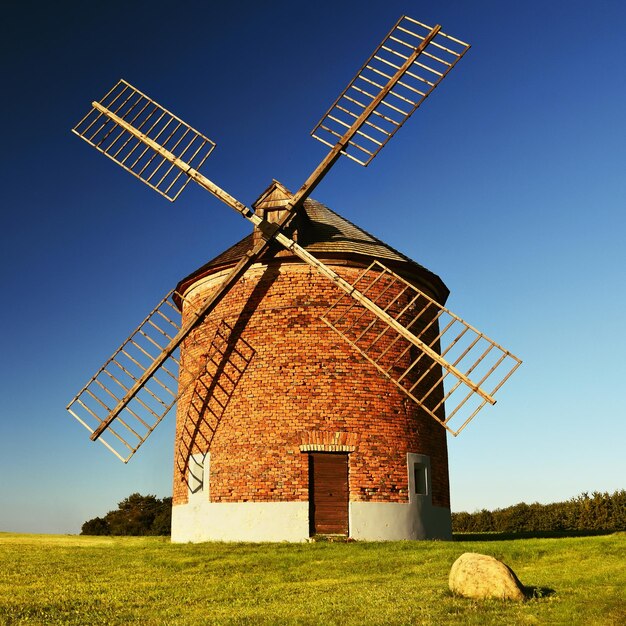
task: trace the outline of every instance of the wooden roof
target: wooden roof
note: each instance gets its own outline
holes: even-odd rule
[[[296,230],[296,241],[308,251],[322,260],[329,260],[346,264],[368,265],[376,258],[412,282],[416,282],[429,289],[438,301],[443,304],[447,298],[449,290],[438,276],[403,254],[346,219],[320,202],[309,198],[304,203],[290,230]],[[241,240],[181,280],[176,288],[179,293],[183,293],[196,281],[206,276],[235,265],[252,246],[253,232]],[[275,180],[253,205],[257,211],[271,197],[271,203],[278,208],[280,192],[288,191]],[[282,248],[279,244],[274,244],[260,260],[264,262],[274,258],[278,261],[301,261]],[[286,232],[290,236],[294,235],[290,232]]]

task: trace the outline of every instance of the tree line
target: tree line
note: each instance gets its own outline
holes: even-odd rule
[[[80,535],[171,535],[171,520],[172,498],[168,497],[160,499],[153,495],[144,496],[138,493],[134,493],[118,503],[118,509],[110,511],[103,517],[97,517],[87,521],[82,526]]]
[[[473,513],[461,512],[452,514],[452,532],[491,532],[514,533],[537,532],[613,532],[626,530],[626,490],[620,490],[610,494],[606,492],[594,492],[590,495],[585,492],[567,501],[548,504],[531,504],[521,503],[508,507],[491,511],[485,509]]]
[[[611,493],[603,492],[584,493],[567,501],[548,504],[531,504],[521,503],[508,507],[491,511],[485,509],[472,513],[464,512],[452,513],[452,532],[490,532],[513,533],[544,532],[607,532],[626,531],[626,489]],[[85,522],[81,529],[81,535],[171,535],[172,497],[160,499],[153,495],[144,496],[135,492],[120,502],[117,509],[110,511],[103,517],[97,517]]]

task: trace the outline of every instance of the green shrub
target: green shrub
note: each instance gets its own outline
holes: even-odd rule
[[[472,513],[462,512],[452,514],[452,526],[454,532],[490,532],[513,533],[546,532],[613,532],[626,530],[626,490],[620,490],[611,494],[604,492],[584,493],[567,501],[544,505],[537,503],[530,504],[522,503],[493,511],[483,510]]]

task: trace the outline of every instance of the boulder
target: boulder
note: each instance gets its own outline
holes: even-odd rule
[[[453,563],[449,577],[449,588],[455,594],[469,598],[497,598],[521,601],[525,599],[524,587],[515,574],[506,564],[493,557],[476,553],[464,553]]]

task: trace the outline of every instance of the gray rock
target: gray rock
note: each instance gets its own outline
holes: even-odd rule
[[[449,588],[455,594],[469,598],[496,598],[520,601],[525,599],[524,587],[515,574],[508,566],[493,557],[476,553],[463,553],[452,566],[449,577]]]

